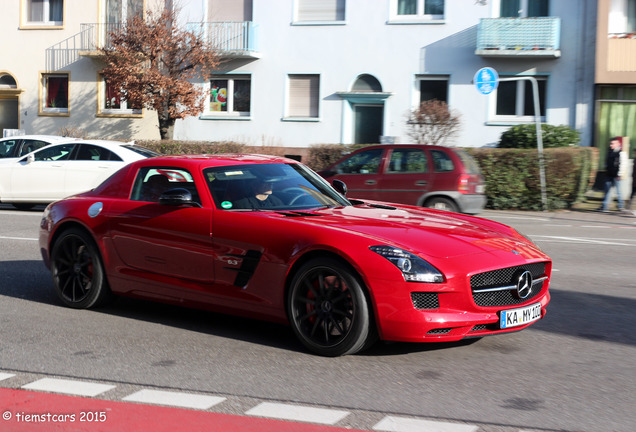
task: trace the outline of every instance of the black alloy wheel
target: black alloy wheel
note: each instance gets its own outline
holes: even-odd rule
[[[51,270],[57,295],[63,303],[70,307],[81,309],[95,307],[107,300],[111,294],[105,278],[103,267],[97,246],[93,240],[85,231],[73,228],[62,233],[53,246],[51,256]]]
[[[292,282],[288,298],[288,309],[291,325],[297,337],[308,349],[320,355],[331,357],[353,354],[366,348],[374,342],[377,336],[368,300],[355,272],[337,260],[329,258],[322,258],[310,261],[303,265],[296,274]]]

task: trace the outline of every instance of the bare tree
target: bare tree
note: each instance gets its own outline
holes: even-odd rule
[[[135,16],[127,21],[121,29],[111,32],[109,45],[100,50],[106,65],[102,72],[107,83],[114,88],[119,89],[120,98],[127,100],[131,106],[143,107],[156,110],[158,116],[159,130],[162,139],[171,138],[176,119],[200,114],[203,110],[208,94],[202,86],[195,85],[192,80],[196,78],[207,79],[212,71],[219,64],[219,58],[216,52],[200,33],[187,31],[176,27],[177,11],[172,8],[164,8],[159,15],[148,10],[145,20],[142,16]]]
[[[412,140],[419,144],[426,144],[441,145],[449,138],[453,136],[459,131],[460,125],[460,118],[458,114],[453,113],[445,102],[437,100],[430,100],[423,102],[409,113],[407,121],[408,135]]]

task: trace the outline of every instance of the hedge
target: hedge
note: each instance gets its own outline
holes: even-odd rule
[[[486,182],[487,208],[498,209],[543,210],[541,195],[538,154],[537,150],[513,149],[496,149],[473,148],[465,150],[475,158],[480,166]],[[561,148],[545,149],[544,153],[547,203],[549,210],[569,208],[575,203],[582,201],[593,180],[597,167],[597,149],[588,147],[577,147],[575,148]]]

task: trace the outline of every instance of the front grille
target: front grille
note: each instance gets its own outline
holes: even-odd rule
[[[448,333],[453,329],[449,328],[440,328],[438,329],[434,329],[430,330],[427,334],[432,334],[430,335],[437,334],[446,334]]]
[[[425,292],[412,292],[411,297],[413,304],[416,309],[435,309],[439,308],[439,302],[437,293]]]
[[[545,277],[545,272],[546,264],[543,262],[513,267],[505,268],[478,274],[471,277],[470,281],[473,292],[473,299],[478,306],[507,306],[520,304],[529,300],[538,295],[542,288],[543,282],[534,283],[530,293],[525,299],[520,299],[515,296],[516,290],[514,275],[521,271],[530,271],[535,282],[539,279]],[[497,288],[508,287],[514,287],[514,288],[503,290],[497,290]],[[487,291],[475,292],[476,290],[487,290],[492,289],[492,291]]]

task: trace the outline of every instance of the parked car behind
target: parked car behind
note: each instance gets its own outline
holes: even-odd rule
[[[36,204],[49,203],[67,196],[89,190],[97,186],[111,175],[130,162],[158,155],[157,153],[130,143],[101,140],[86,140],[69,139],[49,145],[15,160],[0,164],[0,202],[12,203],[14,207],[27,210]]]
[[[0,163],[2,163],[16,160],[26,154],[51,144],[58,142],[65,141],[69,139],[64,137],[51,135],[24,135],[22,136],[16,136],[0,139]]]
[[[482,211],[486,202],[484,179],[477,163],[471,156],[461,149],[429,145],[396,145],[391,144],[364,147],[343,158],[331,166],[318,173],[329,181],[340,180],[346,184],[351,198],[383,201],[427,207],[471,214],[476,214]]]

